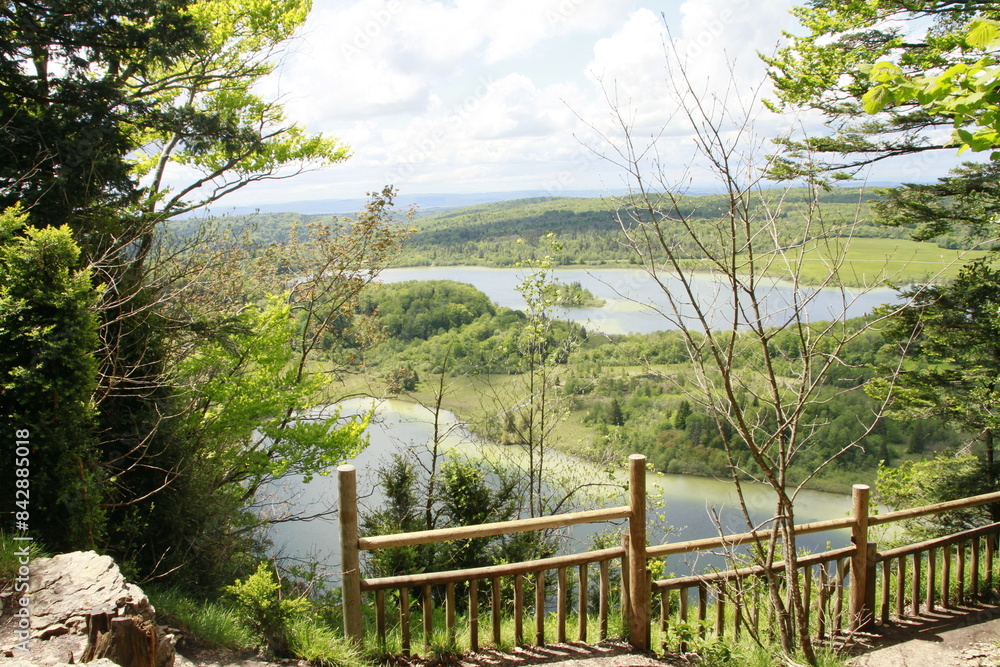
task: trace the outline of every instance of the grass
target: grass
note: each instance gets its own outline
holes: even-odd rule
[[[19,569],[23,564],[24,556],[19,554],[24,548],[28,548],[28,561],[49,555],[34,541],[15,540],[13,534],[0,530],[0,591],[17,578]]]
[[[351,667],[365,664],[362,654],[354,645],[344,639],[343,632],[326,625],[312,618],[301,617],[294,620],[289,626],[289,648],[295,655],[311,664],[326,667]]]
[[[194,600],[175,589],[168,588],[160,589],[151,588],[147,592],[161,622],[178,627],[211,645],[235,650],[252,649],[259,643],[234,609],[224,603]]]
[[[193,599],[179,591],[171,588],[158,589],[152,588],[148,592],[160,622],[179,627],[200,640],[212,646],[236,650],[260,649],[262,642],[250,629],[236,610],[223,602],[201,601]],[[296,657],[322,667],[362,667],[367,664],[359,650],[344,639],[342,630],[325,624],[308,615],[298,615],[288,626],[288,648]]]
[[[845,286],[852,287],[893,284],[898,285],[932,281],[937,282],[954,278],[962,266],[987,255],[986,251],[970,251],[945,249],[932,244],[903,239],[856,238],[851,240],[835,239],[823,245],[809,247],[802,258],[802,271],[800,279],[803,283],[817,285],[828,279],[832,271],[830,258],[843,258],[838,275]],[[788,263],[775,262],[768,274],[777,278],[788,277],[788,265],[795,266],[800,256],[799,251],[790,251]]]

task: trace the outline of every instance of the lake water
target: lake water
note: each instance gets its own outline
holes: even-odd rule
[[[562,283],[578,282],[607,303],[600,309],[567,309],[558,314],[560,318],[575,321],[594,331],[607,334],[640,333],[677,329],[678,325],[662,288],[642,269],[615,268],[607,269],[576,269],[558,268],[551,272]],[[392,283],[413,280],[451,280],[472,284],[500,306],[523,310],[525,303],[515,288],[531,271],[527,269],[460,267],[419,267],[386,269],[380,275],[380,281]],[[817,321],[862,316],[880,304],[896,301],[896,292],[888,287],[871,290],[800,290],[800,300],[807,295],[811,298],[808,308],[810,320]],[[705,274],[693,280],[699,304],[710,314],[712,327],[731,327],[733,308],[719,281]],[[774,281],[767,286],[765,303],[770,323],[776,323],[789,314],[793,291],[788,283]],[[664,284],[676,299],[681,300],[681,284],[676,278],[663,278]],[[681,303],[681,316],[689,327],[698,328],[691,318],[693,310],[690,304]]]
[[[608,334],[644,333],[677,328],[662,288],[642,269],[556,269],[551,273],[563,283],[578,282],[607,303],[600,309],[567,309],[557,315],[581,323],[590,330]],[[651,496],[663,500],[662,508],[650,508],[650,516],[661,513],[671,529],[666,533],[661,525],[649,531],[653,543],[710,537],[719,534],[712,517],[717,510],[727,532],[746,532],[746,525],[739,513],[734,485],[730,481],[679,475],[650,474],[646,480]],[[376,469],[402,448],[422,448],[432,435],[431,412],[423,406],[397,401],[383,401],[378,408],[378,420],[369,429],[371,445],[350,462],[358,468],[359,505],[377,508],[382,499],[376,488]],[[472,284],[500,306],[521,309],[525,304],[515,288],[531,270],[475,267],[416,267],[385,270],[379,278],[384,282],[448,279]],[[312,522],[279,524],[272,533],[276,553],[319,560],[333,573],[339,570],[339,527],[334,520],[317,520]],[[810,295],[809,319],[818,320],[864,315],[874,307],[896,299],[893,289],[882,289],[865,292],[828,290],[801,293]],[[290,479],[284,488],[272,490],[279,500],[293,498],[290,509],[308,514],[336,507],[338,493],[335,470],[328,476],[316,477],[309,485]],[[796,499],[797,523],[845,517],[850,512],[849,496],[807,491]],[[695,280],[698,301],[713,315],[713,326],[729,327],[733,308],[721,290],[722,284],[705,275]],[[471,457],[518,457],[517,449],[476,442],[461,430],[449,438],[448,445],[458,454]],[[764,485],[746,484],[743,491],[755,523],[772,516],[772,492]],[[779,320],[787,311],[793,294],[790,286],[777,281],[769,286],[766,303],[771,323]],[[684,574],[707,567],[721,567],[724,563],[719,556],[672,556],[666,570]],[[820,552],[829,543],[835,547],[844,546],[850,541],[847,530],[802,536],[799,541],[802,548]],[[584,551],[594,533],[609,527],[605,524],[570,528],[564,551]],[[600,472],[582,461],[552,454],[567,475],[594,479]],[[623,490],[602,502],[606,506],[627,504]],[[345,413],[364,409],[370,402],[359,400],[344,403]],[[666,286],[679,294],[679,285],[675,279],[667,279]]]
[[[650,542],[679,541],[715,536],[719,533],[712,517],[712,509],[719,512],[727,532],[745,532],[747,528],[738,511],[734,484],[728,481],[680,475],[649,474],[646,479],[650,498],[649,517],[661,514],[672,529],[665,533],[662,522],[655,522],[650,531]],[[408,447],[421,448],[432,436],[432,415],[426,407],[410,403],[392,400],[379,402],[377,420],[369,429],[371,445],[350,462],[358,469],[359,506],[377,507],[382,499],[376,488],[376,472],[380,464],[387,462],[393,453]],[[314,559],[324,564],[329,573],[339,572],[339,529],[336,520],[323,520],[280,524],[273,530],[274,552],[282,555]],[[336,471],[328,475],[315,478],[307,485],[296,479],[288,480],[284,488],[273,490],[277,497],[294,499],[288,509],[309,513],[335,507],[338,498]],[[846,517],[849,513],[851,501],[847,495],[803,491],[796,501],[797,523]],[[518,447],[502,447],[476,442],[460,429],[448,437],[447,446],[457,454],[471,457],[494,456],[518,456]],[[745,484],[744,493],[755,522],[771,517],[773,508],[772,493],[762,484]],[[672,556],[667,565],[667,571],[685,574],[708,567],[723,566],[722,557],[704,555]],[[552,453],[551,459],[560,473],[590,481],[600,478],[601,472],[584,461]],[[802,536],[799,541],[801,547],[813,551],[822,551],[829,541],[835,548],[849,544],[849,533],[843,530]],[[594,533],[609,528],[611,524],[591,524],[571,528],[563,551],[574,552],[586,550]],[[365,398],[344,402],[344,414],[363,411],[373,403]],[[625,493],[620,490],[604,500],[604,506],[627,505]],[[662,500],[662,507],[652,506],[655,499]],[[455,416],[448,414],[449,423],[455,424]]]

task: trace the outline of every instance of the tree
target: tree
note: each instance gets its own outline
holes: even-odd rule
[[[103,538],[104,518],[101,506],[99,459],[95,443],[93,393],[97,383],[97,364],[92,352],[98,347],[97,322],[93,309],[98,297],[87,271],[76,268],[80,252],[68,227],[38,229],[26,226],[26,215],[15,208],[0,213],[0,337],[5,342],[0,348],[0,413],[9,430],[27,435],[6,438],[0,450],[6,461],[27,460],[29,488],[19,484],[12,464],[5,467],[11,493],[5,503],[9,515],[28,518],[24,521],[49,549],[68,550],[93,547]],[[24,440],[30,454],[15,457],[16,440]],[[23,504],[17,505],[13,489],[26,488]]]
[[[557,480],[556,466],[550,466],[548,456],[555,443],[555,432],[566,410],[566,402],[558,390],[559,377],[571,351],[585,338],[585,331],[576,325],[564,326],[553,318],[552,312],[558,301],[560,288],[551,273],[555,263],[555,255],[561,248],[551,232],[543,237],[550,250],[540,259],[522,266],[533,269],[516,288],[526,303],[525,320],[513,337],[507,337],[508,349],[493,350],[504,358],[507,373],[518,374],[508,382],[486,382],[490,393],[482,408],[486,423],[481,428],[496,442],[519,445],[510,463],[523,472],[525,515],[534,517],[557,513],[572,501],[578,489],[589,484],[570,479]]]
[[[304,21],[311,6],[310,0],[281,0],[274,2],[203,0],[186,7],[186,16],[204,38],[180,57],[136,74],[128,83],[134,97],[147,100],[171,121],[132,136],[133,146],[142,155],[136,162],[136,174],[144,179],[142,209],[163,219],[199,209],[256,181],[290,178],[306,170],[338,163],[349,156],[349,149],[333,137],[307,133],[303,127],[287,120],[280,102],[263,99],[254,89],[273,71],[282,48]],[[199,173],[188,183],[170,185],[170,169],[181,166]]]
[[[166,222],[257,181],[288,176],[345,159],[349,151],[332,137],[311,134],[284,119],[280,103],[260,97],[256,85],[272,70],[281,49],[307,15],[308,1],[132,0],[69,3],[43,0],[3,4],[0,34],[0,131],[5,159],[0,160],[0,206],[23,201],[29,225],[39,228],[67,223],[81,249],[75,269],[87,266],[101,292],[97,307],[100,342],[92,352],[100,365],[92,401],[97,439],[92,490],[100,488],[109,531],[103,545],[137,577],[163,576],[186,568],[193,580],[207,581],[253,543],[250,537],[259,522],[247,513],[251,488],[296,468],[308,475],[329,453],[351,451],[337,444],[339,436],[357,441],[352,431],[302,423],[301,410],[311,405],[316,354],[335,337],[342,349],[360,349],[374,331],[353,319],[353,301],[395,251],[405,231],[390,214],[392,194],[383,193],[357,219],[310,231],[301,241],[272,252],[241,247],[240,238],[213,236],[208,225],[189,237],[169,236]],[[238,424],[219,415],[220,404],[243,400],[233,412],[245,420]],[[224,383],[258,382],[259,395],[242,394]],[[285,311],[267,299],[286,294]],[[281,354],[264,349],[263,342],[281,347]],[[310,278],[289,285],[295,274]],[[191,538],[177,545],[175,534]],[[183,184],[183,173],[197,175]]]
[[[57,0],[40,0],[31,2],[5,2],[2,9],[3,27],[0,31],[0,79],[5,93],[0,100],[0,134],[3,138],[3,158],[0,162],[0,206],[5,207],[21,202],[29,216],[29,224],[40,226],[69,224],[88,259],[100,254],[96,246],[119,234],[130,221],[127,212],[139,195],[128,156],[135,148],[132,134],[160,121],[161,115],[146,98],[134,95],[129,83],[145,72],[168,63],[205,42],[186,10],[189,0],[131,0],[64,2]]]
[[[951,143],[959,147],[959,154],[970,149],[977,152],[992,149],[1000,145],[1000,117],[997,113],[1000,95],[998,74],[1000,70],[996,56],[987,52],[1000,45],[1000,22],[977,14],[968,25],[966,34],[958,36],[956,47],[970,57],[977,52],[988,51],[975,62],[960,61],[952,64],[943,72],[908,72],[893,62],[885,60],[872,64],[868,70],[869,81],[876,84],[862,96],[863,109],[869,114],[876,114],[888,108],[915,104],[932,117],[950,121],[954,129]]]
[[[967,488],[976,488],[985,493],[995,488],[997,477],[994,449],[994,435],[998,425],[996,417],[1000,390],[996,385],[1000,364],[1000,274],[985,262],[976,262],[964,268],[952,283],[903,292],[913,297],[911,307],[899,313],[887,323],[886,335],[900,347],[900,353],[913,361],[900,372],[895,374],[892,407],[903,416],[940,419],[952,424],[962,432],[970,434],[981,443],[983,466],[966,480]],[[884,397],[887,392],[885,380],[880,378],[869,383],[869,392]]]
[[[332,505],[290,515],[265,495],[276,481],[293,475],[307,482],[364,447],[366,418],[341,419],[339,410],[328,408],[339,400],[337,377],[360,354],[379,339],[372,321],[354,316],[359,296],[397,252],[407,230],[392,212],[392,189],[385,189],[353,220],[338,220],[256,253],[254,248],[235,248],[210,272],[200,272],[187,289],[188,302],[169,305],[189,308],[204,321],[194,332],[183,326],[169,332],[170,349],[177,350],[168,378],[175,416],[163,431],[176,435],[169,449],[144,451],[136,460],[161,472],[155,503],[139,505],[145,520],[131,530],[136,535],[145,534],[152,549],[141,554],[140,564],[148,574],[183,570],[183,583],[208,589],[248,564],[246,554],[260,549],[260,531],[278,522],[317,519],[336,511]],[[218,289],[235,282],[235,289]]]
[[[969,52],[966,37],[970,21],[988,27],[1000,14],[993,2],[978,1],[955,3],[938,0],[851,0],[813,0],[792,10],[804,31],[785,34],[791,43],[766,59],[777,98],[770,106],[782,109],[810,108],[822,113],[832,130],[831,135],[781,141],[790,152],[776,159],[770,173],[785,177],[816,175],[817,170],[835,170],[835,178],[850,178],[866,165],[896,156],[911,155],[945,148],[951,143],[940,139],[940,129],[954,126],[954,119],[917,99],[887,94],[887,79],[943,75],[950,79],[963,78],[982,65],[982,53]],[[873,118],[866,110],[885,110]],[[943,88],[935,96],[948,94]]]
[[[625,171],[631,189],[620,201],[617,217],[623,241],[670,301],[662,315],[684,339],[695,380],[676,389],[711,419],[721,440],[739,498],[745,475],[766,483],[774,493],[774,514],[764,525],[774,529],[769,539],[752,550],[752,558],[768,567],[781,556],[790,572],[796,571],[795,500],[814,474],[860,446],[878,422],[878,405],[855,435],[818,461],[794,483],[789,472],[816,447],[818,436],[830,422],[815,417],[818,408],[849,389],[824,382],[845,364],[842,353],[850,343],[892,315],[891,311],[850,324],[847,311],[857,293],[846,288],[845,258],[857,218],[828,219],[816,205],[816,191],[794,235],[789,237],[782,221],[784,191],[768,189],[766,176],[780,158],[766,159],[756,151],[762,143],[753,130],[757,110],[752,102],[737,98],[735,83],[717,93],[701,93],[688,77],[682,61],[668,47],[668,85],[673,95],[668,108],[685,122],[696,148],[698,163],[712,174],[725,194],[724,214],[710,218],[684,205],[683,192],[661,169],[663,151],[656,138],[674,136],[676,127],[655,129],[649,144],[640,143],[629,120],[633,113],[612,103],[612,113],[618,124],[616,134],[601,133],[609,160]],[[785,659],[793,661],[797,647],[809,663],[816,664],[800,582],[794,576],[782,581],[768,568],[768,590]],[[820,289],[839,291],[843,311],[823,314],[823,321],[811,321],[811,303]],[[818,284],[806,284],[802,269],[808,261],[823,261],[829,272]],[[719,288],[710,294],[698,291],[693,283],[694,276],[713,274]],[[761,530],[743,504],[742,510],[750,532]],[[788,282],[787,290],[778,295],[778,278]],[[670,146],[671,163],[677,163],[676,147]]]
[[[964,247],[991,247],[998,234],[996,213],[1000,208],[1000,193],[997,189],[1000,137],[997,47],[1000,42],[997,6],[988,2],[953,3],[925,0],[918,2],[815,2],[795,10],[809,34],[797,38],[770,63],[782,104],[802,104],[822,111],[838,130],[830,140],[821,139],[811,147],[861,155],[846,161],[856,167],[894,155],[937,149],[980,152],[992,151],[989,161],[964,164],[933,184],[910,184],[881,191],[884,198],[874,210],[882,223],[913,229],[914,238]],[[992,413],[996,358],[992,339],[996,330],[995,296],[997,275],[984,261],[967,265],[954,282],[902,291],[914,308],[903,312],[887,329],[897,349],[910,360],[905,372],[891,381],[883,379],[869,385],[871,393],[885,398],[889,382],[898,384],[892,407],[900,414],[944,419],[981,440],[985,466],[967,483],[995,487]],[[951,128],[950,140],[932,140],[946,128]]]

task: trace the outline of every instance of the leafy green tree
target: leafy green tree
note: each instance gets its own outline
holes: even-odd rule
[[[801,105],[822,111],[836,130],[832,136],[794,145],[792,157],[780,163],[774,173],[787,176],[815,166],[806,153],[811,150],[842,156],[821,166],[848,169],[843,175],[883,158],[942,149],[992,151],[989,162],[967,163],[933,184],[911,184],[883,191],[885,200],[876,207],[876,215],[888,224],[912,229],[916,239],[950,238],[949,243],[965,247],[997,238],[996,212],[1000,206],[996,184],[1000,138],[997,110],[1000,99],[996,47],[1000,42],[1000,8],[989,2],[952,3],[935,0],[912,2],[857,0],[843,3],[817,0],[795,10],[806,31],[769,62],[781,105]],[[992,411],[997,353],[991,339],[996,333],[996,275],[986,262],[967,265],[953,284],[905,289],[901,295],[913,303],[888,329],[896,349],[910,360],[899,378],[893,408],[908,415],[941,418],[976,436],[983,444],[985,469],[968,480],[995,486]],[[889,379],[870,384],[872,394],[889,398]],[[949,139],[941,140],[944,128],[952,130]]]
[[[424,502],[419,493],[420,481],[416,465],[412,459],[402,454],[396,453],[388,464],[380,467],[377,472],[379,484],[386,499],[379,509],[361,515],[361,532],[365,535],[382,535],[416,531],[426,529],[423,520]],[[373,551],[367,554],[366,569],[374,576],[379,577],[424,571],[426,562],[419,546],[408,546]]]
[[[502,468],[483,461],[472,462],[446,455],[443,464],[431,475],[423,475],[412,453],[393,454],[391,462],[378,470],[379,483],[386,500],[380,509],[362,515],[362,532],[367,535],[381,535],[509,520],[517,516],[519,508],[519,482]],[[480,538],[435,544],[377,550],[369,554],[366,567],[373,577],[467,568],[514,561],[524,555],[524,541],[515,535]],[[430,512],[433,522],[429,527],[425,522],[425,512]]]
[[[927,97],[890,94],[885,84],[891,79],[946,76],[944,83],[982,66],[983,52],[967,42],[969,24],[989,26],[1000,14],[994,2],[978,1],[954,3],[937,0],[848,0],[812,0],[792,10],[803,29],[785,34],[790,43],[773,57],[766,57],[777,98],[771,105],[777,108],[811,108],[823,114],[833,131],[830,135],[784,142],[791,153],[777,161],[771,173],[784,177],[816,173],[817,169],[841,170],[838,177],[847,178],[873,162],[896,156],[923,153],[949,147],[950,141],[940,139],[940,129],[954,127],[954,118],[925,103]],[[928,94],[947,96],[947,85]],[[875,117],[867,113],[875,110],[885,111]],[[964,110],[976,114],[970,106]]]
[[[291,178],[300,173],[347,159],[350,150],[333,137],[309,133],[301,126],[287,120],[280,102],[263,98],[256,90],[262,79],[274,72],[280,50],[305,20],[311,6],[311,0],[276,0],[268,3],[257,0],[201,0],[186,6],[184,16],[203,38],[179,56],[137,73],[128,82],[136,95],[161,112],[169,121],[129,137],[140,156],[135,162],[136,175],[144,179],[142,208],[160,218],[171,217],[203,207],[256,181]],[[177,186],[177,175],[170,172],[182,166],[199,175]]]
[[[96,307],[99,324],[97,388],[91,386],[103,506],[108,514],[106,548],[137,576],[161,576],[187,569],[195,581],[236,560],[259,522],[247,513],[253,488],[290,471],[315,472],[327,452],[352,449],[335,443],[340,436],[357,444],[357,433],[302,422],[298,414],[313,401],[315,357],[322,345],[358,350],[371,331],[354,325],[354,299],[392,255],[406,229],[390,224],[391,193],[383,193],[353,221],[343,221],[269,253],[240,248],[239,238],[226,240],[203,231],[177,241],[162,233],[168,218],[208,204],[255,181],[283,177],[345,159],[349,151],[333,138],[312,134],[285,119],[280,104],[255,92],[310,7],[307,1],[207,0],[122,0],[70,3],[44,0],[4,5],[0,43],[0,144],[0,205],[24,202],[28,225],[39,228],[67,223],[82,250],[73,269],[88,266],[101,292]],[[265,299],[288,291],[288,275],[311,276],[293,285],[283,312]],[[260,392],[254,396],[234,388],[242,383]],[[260,347],[264,343],[285,349],[280,353]],[[232,400],[228,416],[219,406]]]
[[[678,406],[674,414],[672,424],[674,429],[683,430],[687,427],[687,420],[690,416],[692,411],[690,402],[686,400],[682,400]]]
[[[975,489],[969,484],[982,474],[982,462],[974,455],[967,452],[950,453],[945,452],[933,458],[916,461],[902,461],[897,468],[883,467],[879,470],[877,485],[877,500],[894,509],[901,509],[968,497]],[[938,515],[909,520],[904,523],[906,531],[917,539],[929,539],[959,532],[996,520],[991,506],[952,511]]]
[[[104,537],[100,460],[95,440],[93,394],[96,388],[98,366],[95,352],[99,344],[94,308],[98,297],[87,271],[77,268],[80,251],[68,226],[39,229],[26,226],[26,215],[13,208],[0,213],[0,339],[0,413],[8,433],[0,448],[5,461],[5,487],[11,490],[4,502],[10,516],[25,516],[32,533],[54,551],[93,547]],[[25,459],[31,487],[19,498],[28,502],[16,506],[15,489],[20,488],[13,461]],[[28,442],[29,455],[14,457],[17,439]]]
[[[137,222],[125,213],[136,201],[139,194],[128,155],[135,149],[134,132],[165,121],[167,109],[159,110],[133,87],[138,77],[204,45],[203,37],[187,11],[189,0],[128,0],[65,2],[58,0],[40,0],[36,2],[5,2],[2,9],[3,27],[0,33],[0,79],[4,92],[0,99],[0,135],[3,147],[0,162],[0,208],[22,202],[33,226],[69,224],[89,257],[99,254],[98,247],[109,243],[127,225]]]
[[[963,432],[972,434],[981,444],[983,467],[966,482],[983,493],[995,487],[997,474],[994,451],[994,435],[998,426],[996,414],[1000,399],[1000,388],[996,387],[1000,365],[1000,272],[983,262],[978,262],[964,268],[956,280],[950,284],[930,286],[912,291],[913,305],[888,322],[887,335],[901,346],[900,353],[915,360],[896,375],[892,404],[899,414],[928,419],[940,419],[950,423]],[[885,379],[875,379],[870,384],[870,391],[880,397],[888,394]]]
[[[975,62],[959,59],[942,72],[912,72],[888,60],[878,61],[868,69],[869,80],[876,84],[865,93],[862,99],[864,110],[871,115],[892,107],[915,104],[932,117],[950,120],[954,128],[952,143],[959,146],[959,153],[969,150],[978,151],[989,150],[1000,145],[1000,117],[997,112],[1000,101],[1000,68],[996,56],[988,52],[1000,45],[1000,21],[977,14],[966,27],[967,33],[959,36],[954,46],[969,57],[986,50]]]

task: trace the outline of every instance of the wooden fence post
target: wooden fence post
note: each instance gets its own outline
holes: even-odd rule
[[[338,467],[340,539],[341,555],[343,617],[346,638],[361,645],[363,638],[361,595],[361,584],[359,550],[356,481],[356,468],[351,465],[343,465]]]
[[[856,522],[852,529],[852,541],[856,549],[851,557],[851,577],[849,614],[851,631],[868,629],[874,622],[873,602],[874,598],[875,578],[870,576],[872,571],[869,565],[868,524],[869,485],[858,484],[853,486],[852,503],[852,516]]]
[[[629,502],[631,510],[629,521],[629,547],[630,620],[629,635],[632,646],[643,651],[650,650],[649,587],[646,572],[647,568],[646,549],[646,456],[634,454],[629,457]]]

